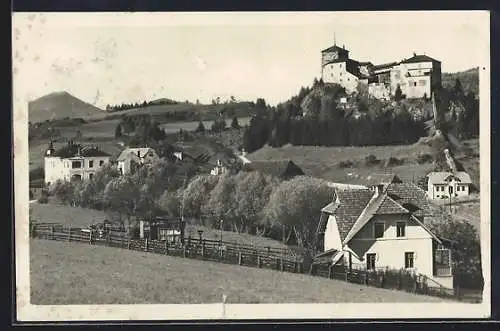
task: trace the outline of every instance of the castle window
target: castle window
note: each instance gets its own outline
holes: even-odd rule
[[[417,86],[417,82],[413,82],[413,86]]]
[[[103,166],[104,162],[105,161],[101,160],[99,162],[99,166]]]
[[[81,168],[82,167],[81,162],[82,161],[72,161],[72,169],[79,168]]]
[[[89,168],[93,168],[93,163],[94,161],[93,160],[89,160]]]

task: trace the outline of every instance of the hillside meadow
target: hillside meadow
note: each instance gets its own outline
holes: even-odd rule
[[[348,303],[444,302],[441,299],[402,292],[369,287],[305,275],[180,258],[84,244],[59,242],[33,239],[30,243],[30,276],[31,304],[40,305],[81,304],[182,304],[215,303],[220,302],[223,295],[227,296],[226,302],[230,304],[243,303]]]

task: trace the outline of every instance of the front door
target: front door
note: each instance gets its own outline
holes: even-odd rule
[[[373,270],[375,269],[376,255],[375,253],[368,253],[366,256],[366,269],[369,270]]]

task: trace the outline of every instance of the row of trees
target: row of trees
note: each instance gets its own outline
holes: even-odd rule
[[[111,104],[106,105],[106,108],[105,108],[107,112],[112,112],[125,110],[139,108],[147,107],[153,105],[172,105],[179,104],[179,102],[174,100],[168,99],[159,99],[161,100],[152,101],[146,102],[148,101],[144,101],[141,103],[135,102],[137,103],[125,103],[114,105],[109,105]]]
[[[276,178],[256,172],[227,173],[221,176],[185,174],[183,179],[181,175],[185,169],[160,161],[152,167],[141,167],[135,173],[122,176],[111,166],[105,166],[90,180],[67,182],[57,181],[50,191],[63,203],[76,206],[112,211],[124,224],[135,216],[146,217],[159,213],[166,213],[175,217],[183,216],[189,222],[219,229],[222,220],[226,230],[249,233],[271,237],[279,240],[283,239],[283,228],[288,235],[291,231],[303,246],[313,249],[314,236],[321,208],[332,200],[333,190],[321,180],[307,177],[297,177],[291,180],[282,182]]]

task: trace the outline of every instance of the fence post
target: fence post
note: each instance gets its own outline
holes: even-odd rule
[[[461,294],[460,287],[457,283],[455,290],[455,292],[457,300],[461,301]]]
[[[261,268],[261,260],[260,255],[257,255],[257,267],[260,268]]]
[[[186,256],[186,247],[184,244],[183,249],[183,258],[187,257]]]
[[[111,230],[109,230],[106,237],[106,246],[110,246],[110,238]]]
[[[331,279],[332,277],[332,267],[334,267],[330,264],[329,263],[328,270],[328,278]]]
[[[242,254],[240,249],[238,252],[238,263],[241,267],[242,263]]]
[[[283,273],[284,269],[284,263],[283,258],[280,258],[280,271],[282,271]]]
[[[93,234],[92,230],[90,230],[89,235],[89,244],[92,245],[92,232]]]
[[[348,282],[349,282],[349,268],[344,267],[345,275],[345,281]]]
[[[401,270],[398,273],[398,290],[401,290],[402,288],[402,275],[403,277]]]
[[[53,225],[52,227],[51,225],[51,239],[54,240],[55,240],[54,229]]]
[[[71,240],[71,229],[72,231],[71,227],[71,225],[68,230],[68,239],[67,239],[69,243]]]
[[[205,239],[203,239],[201,245],[201,257],[204,258],[205,246]]]
[[[131,238],[127,237],[127,249],[130,250],[130,239]]]

